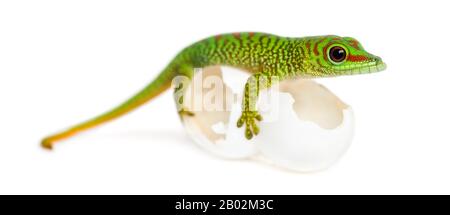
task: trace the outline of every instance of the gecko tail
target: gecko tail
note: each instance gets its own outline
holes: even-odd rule
[[[56,134],[47,137],[42,140],[41,146],[47,149],[52,149],[54,144],[62,140],[67,139],[81,132],[92,128],[105,123],[112,120],[124,115],[146,103],[154,98],[166,90],[170,88],[172,79],[175,77],[176,73],[172,67],[170,66],[161,73],[148,85],[132,97],[118,106],[107,112],[84,122],[74,126],[68,129]]]

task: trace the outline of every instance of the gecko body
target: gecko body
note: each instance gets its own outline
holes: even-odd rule
[[[365,51],[361,45],[356,39],[349,37],[341,37],[332,35],[296,38],[284,37],[263,33],[244,32],[238,33],[216,35],[196,42],[182,50],[152,82],[134,96],[118,106],[107,112],[42,140],[42,145],[46,148],[52,148],[53,144],[60,140],[68,138],[80,132],[94,127],[119,117],[135,109],[170,88],[172,79],[179,76],[193,77],[195,68],[202,68],[215,65],[224,65],[239,68],[247,71],[252,74],[245,85],[242,106],[242,113],[237,123],[238,128],[244,126],[245,135],[249,140],[260,132],[257,124],[262,118],[257,111],[255,103],[260,90],[271,86],[271,82],[267,81],[263,84],[251,84],[263,78],[270,81],[273,76],[280,80],[299,77],[307,78],[324,77],[370,73],[383,70],[387,67],[380,58]],[[193,114],[184,110],[180,101],[179,114]]]

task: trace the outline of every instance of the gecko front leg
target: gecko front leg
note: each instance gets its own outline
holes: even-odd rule
[[[240,117],[237,122],[237,127],[241,127],[245,124],[245,138],[250,139],[255,135],[259,134],[259,128],[257,122],[262,120],[262,116],[259,113],[257,109],[256,104],[258,100],[259,92],[261,89],[269,87],[271,82],[269,79],[267,74],[263,73],[256,73],[249,78],[245,84],[244,95],[242,103],[242,113]]]

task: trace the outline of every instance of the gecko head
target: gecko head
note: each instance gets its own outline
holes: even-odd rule
[[[312,72],[319,76],[338,76],[343,75],[366,74],[381,71],[385,69],[386,65],[381,58],[365,51],[361,44],[356,39],[349,37],[327,36],[323,36],[319,37],[313,37],[306,43],[306,47],[310,53],[309,56]]]

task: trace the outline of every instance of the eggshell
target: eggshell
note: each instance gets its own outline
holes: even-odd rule
[[[243,131],[235,126],[237,121],[240,116],[240,99],[233,99],[233,101],[224,102],[224,111],[210,111],[200,108],[200,110],[192,104],[205,103],[205,101],[198,101],[203,98],[200,94],[205,95],[210,89],[204,85],[199,91],[191,84],[188,89],[184,100],[190,101],[187,109],[195,114],[195,116],[182,116],[184,126],[188,134],[199,146],[215,155],[228,159],[240,159],[247,158],[257,154],[257,150],[253,141],[247,141],[243,135]],[[209,77],[223,79],[220,67],[208,67],[196,74],[193,80],[198,80],[196,76],[204,80]],[[228,98],[237,96],[227,85],[223,85],[223,89],[225,96],[222,98]]]
[[[268,120],[260,123],[260,134],[255,137],[255,143],[262,156],[263,160],[267,161],[281,167],[298,171],[314,171],[323,169],[328,167],[337,161],[349,147],[353,137],[354,123],[354,118],[352,109],[342,102],[328,90],[321,85],[309,80],[296,80],[282,82],[280,88],[284,92],[280,93],[278,101],[266,104],[270,107],[267,112],[263,114],[263,117],[270,115],[272,111],[276,111],[277,115],[276,120]]]
[[[259,123],[260,133],[250,140],[245,139],[243,128],[237,128],[236,123],[241,113],[241,102],[243,87],[234,91],[225,83],[216,94],[224,93],[220,98],[224,100],[223,110],[215,111],[200,109],[188,109],[196,114],[192,116],[182,116],[183,123],[188,133],[199,146],[208,151],[223,158],[234,159],[252,159],[291,170],[305,172],[321,170],[330,166],[338,160],[349,147],[353,136],[354,122],[352,109],[327,89],[314,81],[299,79],[284,81],[267,90],[261,91],[258,103],[258,108],[264,119]],[[203,79],[211,76],[224,80],[220,67],[209,67],[194,76]],[[211,93],[211,88],[205,87],[195,91],[191,84],[184,98],[193,102],[202,94]],[[245,79],[243,81],[239,86],[243,86]],[[227,75],[232,73],[227,70]]]

